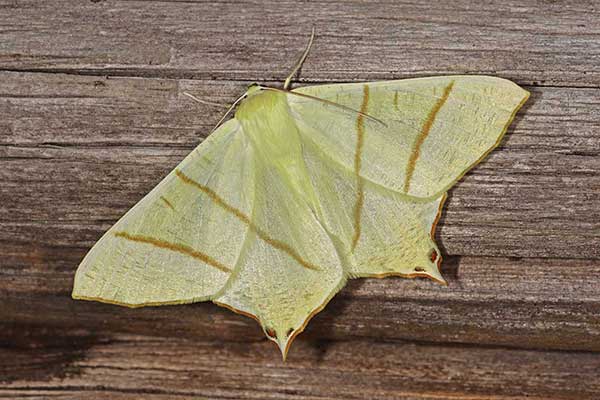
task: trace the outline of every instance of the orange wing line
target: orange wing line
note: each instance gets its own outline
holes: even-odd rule
[[[363,90],[363,98],[360,110],[361,114],[358,114],[356,122],[357,138],[354,162],[354,169],[357,185],[357,197],[354,209],[354,232],[351,249],[353,251],[357,244],[361,234],[361,217],[364,200],[364,184],[360,174],[362,159],[362,153],[364,141],[364,115],[367,111],[369,99],[369,89],[368,85],[364,85]]]
[[[177,169],[175,172],[178,178],[184,182],[202,191],[218,205],[232,214],[242,222],[246,224],[250,229],[256,233],[258,237],[271,246],[286,253],[300,264],[302,267],[313,270],[321,270],[317,266],[305,260],[292,248],[287,244],[278,240],[269,237],[267,233],[262,230],[253,223],[248,216],[238,209],[229,204],[214,191],[208,187],[199,183],[185,175],[184,173]]]
[[[420,156],[420,150],[432,127],[438,113],[447,100],[454,85],[454,81],[451,81],[445,88],[442,97],[437,101],[432,109],[429,113],[427,119],[424,124],[419,135],[415,141],[408,163],[405,177],[404,188],[404,192],[408,193],[412,177],[413,176],[417,160]]]

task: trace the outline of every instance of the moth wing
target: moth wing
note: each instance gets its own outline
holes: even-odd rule
[[[369,115],[365,116],[326,103],[299,96],[288,95],[290,110],[306,140],[315,143],[336,162],[350,170],[358,169],[363,178],[397,192],[414,197],[430,199],[438,198],[498,144],[517,111],[528,98],[529,93],[508,80],[484,76],[444,76],[438,77],[367,83],[326,85],[298,88],[294,92],[320,98]]]
[[[270,163],[261,164],[258,160],[255,170],[256,194],[253,212],[248,217],[250,229],[234,275],[220,296],[212,301],[218,304],[254,318],[261,324],[267,336],[279,345],[284,358],[294,337],[303,330],[309,319],[324,307],[327,303],[345,283],[345,276],[340,255],[332,239],[320,223],[301,190],[293,184]]]
[[[345,261],[345,271],[349,277],[384,277],[393,275],[407,277],[424,276],[443,283],[444,280],[439,271],[441,260],[440,252],[434,240],[434,232],[445,194],[435,199],[418,201],[383,187],[358,178],[353,172],[335,162],[316,145],[309,142],[304,148],[304,158],[320,207],[318,214],[322,224],[336,241]]]
[[[252,210],[254,188],[253,177],[253,156],[237,121],[233,119],[224,124],[193,151],[147,195],[110,228],[86,255],[76,272],[73,293],[73,298],[92,300],[131,306],[184,303],[206,300],[215,297],[231,276],[242,248],[249,227],[215,200],[212,192],[218,192],[225,197],[231,206],[242,212]]]

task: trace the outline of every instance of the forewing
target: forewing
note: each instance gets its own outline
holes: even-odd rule
[[[95,300],[131,306],[193,302],[213,298],[225,284],[233,272],[249,227],[221,203],[215,193],[226,199],[229,207],[248,213],[252,208],[254,191],[252,151],[241,132],[238,122],[234,119],[223,125],[192,152],[146,196],[121,218],[93,247],[83,260],[76,273],[73,292],[73,298]]]
[[[352,112],[333,105],[300,96],[288,95],[290,110],[306,140],[314,143],[340,165],[359,174],[371,182],[409,196],[430,199],[438,198],[464,174],[498,144],[517,111],[528,97],[528,93],[512,82],[498,78],[482,76],[444,76],[438,77],[367,83],[314,86],[299,88],[295,92],[320,98],[363,113]]]

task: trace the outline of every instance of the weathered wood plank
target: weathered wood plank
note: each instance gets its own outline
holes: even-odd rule
[[[0,178],[4,184],[0,187],[0,217],[6,226],[0,233],[0,241],[29,243],[34,232],[37,245],[88,247],[120,216],[143,196],[197,144],[204,132],[209,132],[223,110],[195,104],[182,94],[185,90],[216,101],[233,101],[244,89],[244,83],[215,83],[153,79],[107,79],[67,75],[0,73],[0,113],[6,117],[0,122]],[[516,120],[502,146],[452,189],[438,237],[447,255],[459,255],[600,258],[600,199],[600,89],[535,88],[530,102]]]
[[[97,337],[91,332],[69,332],[49,330],[30,338],[40,347],[22,350],[15,358],[12,351],[0,350],[0,355],[5,361],[2,370],[5,382],[0,390],[0,395],[14,399],[46,396],[66,399],[123,396],[136,394],[153,399],[163,398],[258,399],[464,399],[483,398],[501,400],[520,398],[547,399],[596,399],[600,393],[600,382],[597,378],[600,362],[598,354],[537,351],[518,351],[500,348],[446,347],[417,344],[374,342],[306,342],[299,345],[286,364],[273,357],[269,343],[264,342],[231,344],[203,343],[176,338],[163,338],[121,335],[108,338]],[[32,371],[39,375],[32,380]]]
[[[0,70],[21,70],[33,73],[0,72],[0,398],[223,398],[322,398],[515,399],[519,398],[594,399],[600,397],[600,174],[600,38],[598,5],[593,2],[479,2],[460,0],[447,5],[400,1],[354,2],[253,2],[158,1],[48,2],[0,0]],[[203,138],[223,111],[194,104],[181,95],[186,90],[212,101],[231,103],[250,81],[281,82],[295,61],[313,24],[317,26],[318,39],[302,74],[302,82],[374,80],[452,73],[487,73],[512,79],[534,91],[532,98],[518,117],[501,147],[453,189],[437,235],[446,257],[443,272],[450,284],[446,288],[424,280],[353,280],[308,326],[292,347],[288,364],[281,364],[276,346],[266,341],[256,322],[210,304],[134,309],[70,300],[73,270],[94,241],[124,212],[145,194]],[[121,79],[102,75],[145,77]]]
[[[401,340],[499,345],[520,348],[600,351],[600,261],[455,257],[445,261],[443,272],[449,283],[448,288],[425,280],[385,279],[352,280],[310,324],[298,341],[314,338],[326,340],[366,339],[371,340]],[[235,341],[255,341],[265,336],[256,322],[209,303],[175,306],[132,309],[90,302],[71,300],[70,293],[74,268],[86,249],[35,249],[30,255],[15,247],[10,257],[4,256],[5,267],[2,272],[0,298],[1,331],[13,325],[70,330],[90,330],[99,334],[112,334],[122,332],[193,338],[199,340]],[[273,345],[272,356],[277,357],[277,349]]]
[[[68,71],[80,73],[210,79],[282,80],[291,68],[312,26],[318,28],[318,40],[303,73],[304,79],[312,81],[368,80],[396,78],[419,75],[458,73],[487,73],[514,79],[523,84],[600,86],[600,31],[597,22],[600,17],[600,9],[596,3],[582,0],[569,2],[523,1],[484,2],[467,0],[435,4],[407,1],[354,2],[350,1],[313,1],[309,2],[277,1],[214,2],[198,1],[75,1],[47,2],[2,0],[0,6],[0,69],[51,71]]]

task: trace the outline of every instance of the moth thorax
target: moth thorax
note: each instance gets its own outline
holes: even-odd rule
[[[242,126],[243,131],[257,147],[257,151],[268,154],[267,159],[276,160],[282,157],[295,156],[301,147],[297,126],[290,113],[285,94],[266,90],[252,93],[240,105],[236,113],[236,117]]]

